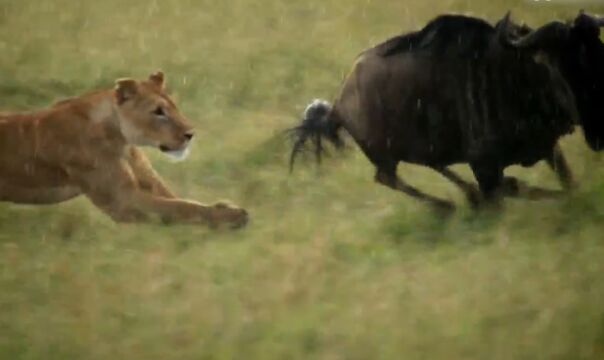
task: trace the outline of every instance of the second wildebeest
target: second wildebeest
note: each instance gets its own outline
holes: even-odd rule
[[[425,193],[406,183],[395,172],[400,161],[427,166],[437,171],[459,186],[474,205],[483,200],[494,202],[502,195],[518,195],[520,183],[516,179],[504,177],[504,168],[515,164],[530,166],[545,159],[557,172],[564,187],[571,188],[572,180],[568,166],[557,145],[559,138],[572,132],[575,125],[582,125],[588,145],[599,151],[604,144],[604,129],[600,120],[604,115],[604,68],[604,45],[599,39],[599,28],[604,21],[581,12],[571,24],[552,22],[531,32],[527,27],[513,24],[506,15],[495,27],[481,19],[458,15],[445,15],[436,18],[419,31],[392,38],[361,53],[333,105],[317,99],[307,107],[302,123],[291,131],[295,140],[291,158],[292,167],[296,155],[309,138],[315,143],[317,156],[323,151],[322,138],[338,146],[342,145],[341,130],[348,132],[376,168],[375,181],[446,210],[454,207],[452,203]],[[480,192],[446,167],[459,163],[469,163],[479,185]],[[534,188],[528,194],[539,195],[551,193]]]

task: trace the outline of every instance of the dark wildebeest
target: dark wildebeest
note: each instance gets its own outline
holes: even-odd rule
[[[290,164],[309,138],[314,141],[318,160],[323,149],[322,138],[341,147],[340,129],[346,130],[376,167],[375,181],[445,209],[453,209],[453,203],[427,194],[405,183],[396,173],[397,164],[402,161],[430,167],[458,185],[475,206],[481,198],[491,202],[502,195],[515,196],[523,195],[517,179],[504,177],[503,170],[514,163],[529,167],[544,158],[555,169],[564,187],[570,189],[573,177],[557,144],[559,138],[572,132],[575,125],[581,125],[587,142],[593,150],[604,148],[604,46],[599,38],[599,27],[604,25],[604,21],[581,12],[572,23],[551,22],[533,31],[513,24],[507,15],[495,27],[480,19],[457,15],[444,15],[433,20],[422,30],[393,38],[361,53],[333,105],[317,99],[306,108],[302,123],[291,131],[295,141]],[[481,192],[446,167],[458,163],[469,163]],[[550,195],[555,192],[528,187],[524,195]]]

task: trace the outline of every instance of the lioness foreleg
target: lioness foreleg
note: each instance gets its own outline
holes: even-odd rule
[[[142,150],[135,147],[130,147],[128,155],[128,162],[138,182],[140,189],[165,198],[176,198],[176,195],[170,190],[162,179],[152,167],[150,162]]]
[[[247,221],[247,212],[241,208],[221,203],[214,205],[205,205],[195,201],[158,196],[141,189],[137,178],[129,164],[125,161],[121,161],[117,164],[109,165],[102,169],[91,171],[79,176],[79,181],[84,193],[94,204],[105,212],[117,222],[136,222],[147,221],[150,215],[157,215],[164,221],[177,223],[206,224],[213,227],[225,224],[235,227],[243,226]]]

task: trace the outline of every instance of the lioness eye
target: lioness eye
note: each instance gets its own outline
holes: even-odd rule
[[[158,106],[153,112],[154,115],[161,116],[165,116],[165,113],[162,107],[160,106]]]

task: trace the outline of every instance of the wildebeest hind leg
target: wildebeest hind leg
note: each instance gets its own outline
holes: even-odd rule
[[[460,188],[460,189],[465,195],[469,203],[474,207],[478,207],[482,201],[482,197],[480,192],[477,186],[473,183],[467,181],[462,178],[457,174],[448,168],[444,167],[445,168],[434,168],[435,172],[436,171],[452,182]]]
[[[400,191],[410,196],[434,206],[437,210],[449,212],[455,209],[454,204],[449,201],[441,199],[425,193],[404,182],[401,178],[397,176],[395,169],[378,169],[375,176],[375,181],[392,189]]]

